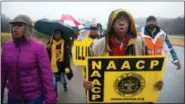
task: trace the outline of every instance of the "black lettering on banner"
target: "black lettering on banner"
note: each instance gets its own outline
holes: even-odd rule
[[[104,79],[103,81],[104,75],[104,71],[102,70],[100,70],[96,68],[97,69],[92,69],[92,63],[90,63],[94,60],[88,60],[89,61],[88,64],[89,62],[88,68],[89,66],[89,74],[88,72],[89,76],[88,74],[89,80],[89,81],[94,82],[95,82],[94,84],[94,88],[96,88],[96,92],[95,90],[94,92],[95,89],[93,89],[89,90],[89,101],[94,102],[98,102],[96,101],[103,102],[103,98],[104,92],[103,87],[104,89]],[[92,76],[93,71],[98,71],[98,73],[102,76],[100,77],[97,75]],[[100,83],[101,84],[97,84],[96,82]],[[96,63],[97,62],[98,63],[96,60],[95,58]]]
[[[86,56],[86,47],[84,47],[84,60]]]
[[[88,47],[86,47],[86,55],[84,56],[88,56]]]
[[[82,45],[81,48],[81,57],[83,61],[85,59],[83,55],[84,55],[84,49],[83,51],[84,47]]]
[[[87,66],[88,73],[88,77],[89,81],[91,81],[94,85],[95,89],[93,89],[89,90],[88,96],[89,102],[104,102],[104,73],[106,72],[115,71],[119,72],[120,71],[161,71],[163,67],[164,61],[164,57],[146,58],[141,57],[141,58],[104,58],[88,58],[88,68]]]
[[[78,46],[74,47],[76,48],[76,61],[78,58]]]
[[[76,60],[85,60],[85,59],[88,54],[88,47],[80,46],[76,46]]]
[[[131,58],[124,58],[120,59],[93,59],[91,60],[90,58],[89,61],[91,64],[92,60],[96,61],[96,62],[100,61],[102,62],[102,66],[101,68],[107,71],[157,71],[161,71],[163,66],[164,60],[164,58],[133,58],[135,59]],[[143,67],[141,70],[140,67]],[[90,65],[89,63],[89,67],[91,67]],[[116,70],[115,69],[116,67]]]
[[[78,47],[78,51],[77,54],[78,58],[76,59],[81,60],[82,59],[81,54],[81,47],[80,46],[76,46]]]

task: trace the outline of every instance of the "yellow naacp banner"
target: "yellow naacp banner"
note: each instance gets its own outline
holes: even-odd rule
[[[91,38],[87,38],[81,41],[74,41],[73,48],[73,53],[74,51],[73,56],[73,60],[75,65],[80,65],[85,66],[86,64],[86,56],[88,56],[88,53],[89,47],[91,44],[93,40]]]
[[[124,56],[120,57],[108,56],[103,56],[101,57],[88,57],[87,60],[88,61],[87,66],[86,72],[87,76],[87,79],[93,83],[93,87],[91,90],[87,91],[87,102],[90,103],[108,103],[135,102],[155,102],[158,100],[159,94],[160,91],[157,91],[154,86],[155,85],[157,81],[162,80],[163,75],[166,56],[154,56],[156,57],[150,56]]]

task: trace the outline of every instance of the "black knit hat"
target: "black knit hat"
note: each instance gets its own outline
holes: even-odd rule
[[[90,30],[98,30],[97,25],[91,25],[90,28]]]
[[[147,17],[146,23],[147,22],[148,22],[152,20],[157,21],[156,17],[154,16],[151,16]]]

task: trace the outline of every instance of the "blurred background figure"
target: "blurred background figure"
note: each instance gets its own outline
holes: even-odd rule
[[[83,40],[88,37],[90,31],[90,27],[87,27],[83,28],[81,31],[80,29],[80,33],[78,37],[77,36],[77,41]]]
[[[73,27],[75,33],[75,37],[74,40],[76,40],[80,34],[80,29],[77,27]]]
[[[70,81],[73,76],[72,69],[71,71],[70,64],[70,54],[69,50],[70,50],[69,46],[63,37],[63,32],[60,30],[56,30],[55,29],[54,34],[51,40],[51,41],[48,42],[47,48],[48,52],[51,62],[51,66],[53,74],[53,81],[55,88],[55,90],[58,97],[57,86],[57,81],[59,81],[63,84],[64,90],[65,91],[67,91],[67,82],[65,78],[65,75],[67,75],[67,77]]]
[[[99,39],[99,34],[100,36],[99,32],[100,33],[98,29],[96,24],[94,25],[93,23],[90,27],[89,36],[88,37],[94,40]]]
[[[148,53],[151,55],[162,55],[162,52],[164,52],[168,54],[169,54],[170,58],[172,58],[172,63],[178,68],[176,69],[180,69],[181,67],[181,65],[177,56],[175,50],[174,50],[172,45],[168,38],[167,34],[158,26],[156,17],[154,16],[149,16],[146,20],[146,26],[141,29],[141,36],[143,37],[145,44],[146,45],[148,49]]]
[[[99,23],[97,23],[97,26],[99,34],[99,39],[103,37],[104,36],[103,33],[103,28],[101,24]]]

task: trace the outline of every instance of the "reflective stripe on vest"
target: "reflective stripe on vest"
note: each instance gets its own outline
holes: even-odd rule
[[[155,49],[155,51],[153,50],[148,50],[148,53],[151,55],[161,55],[162,53],[162,49]]]
[[[146,46],[147,46],[149,54],[152,55],[161,55],[162,53],[162,49],[164,40],[164,36],[162,36],[158,37],[158,38],[155,43],[154,43],[152,38],[146,37],[144,37],[144,41]]]

